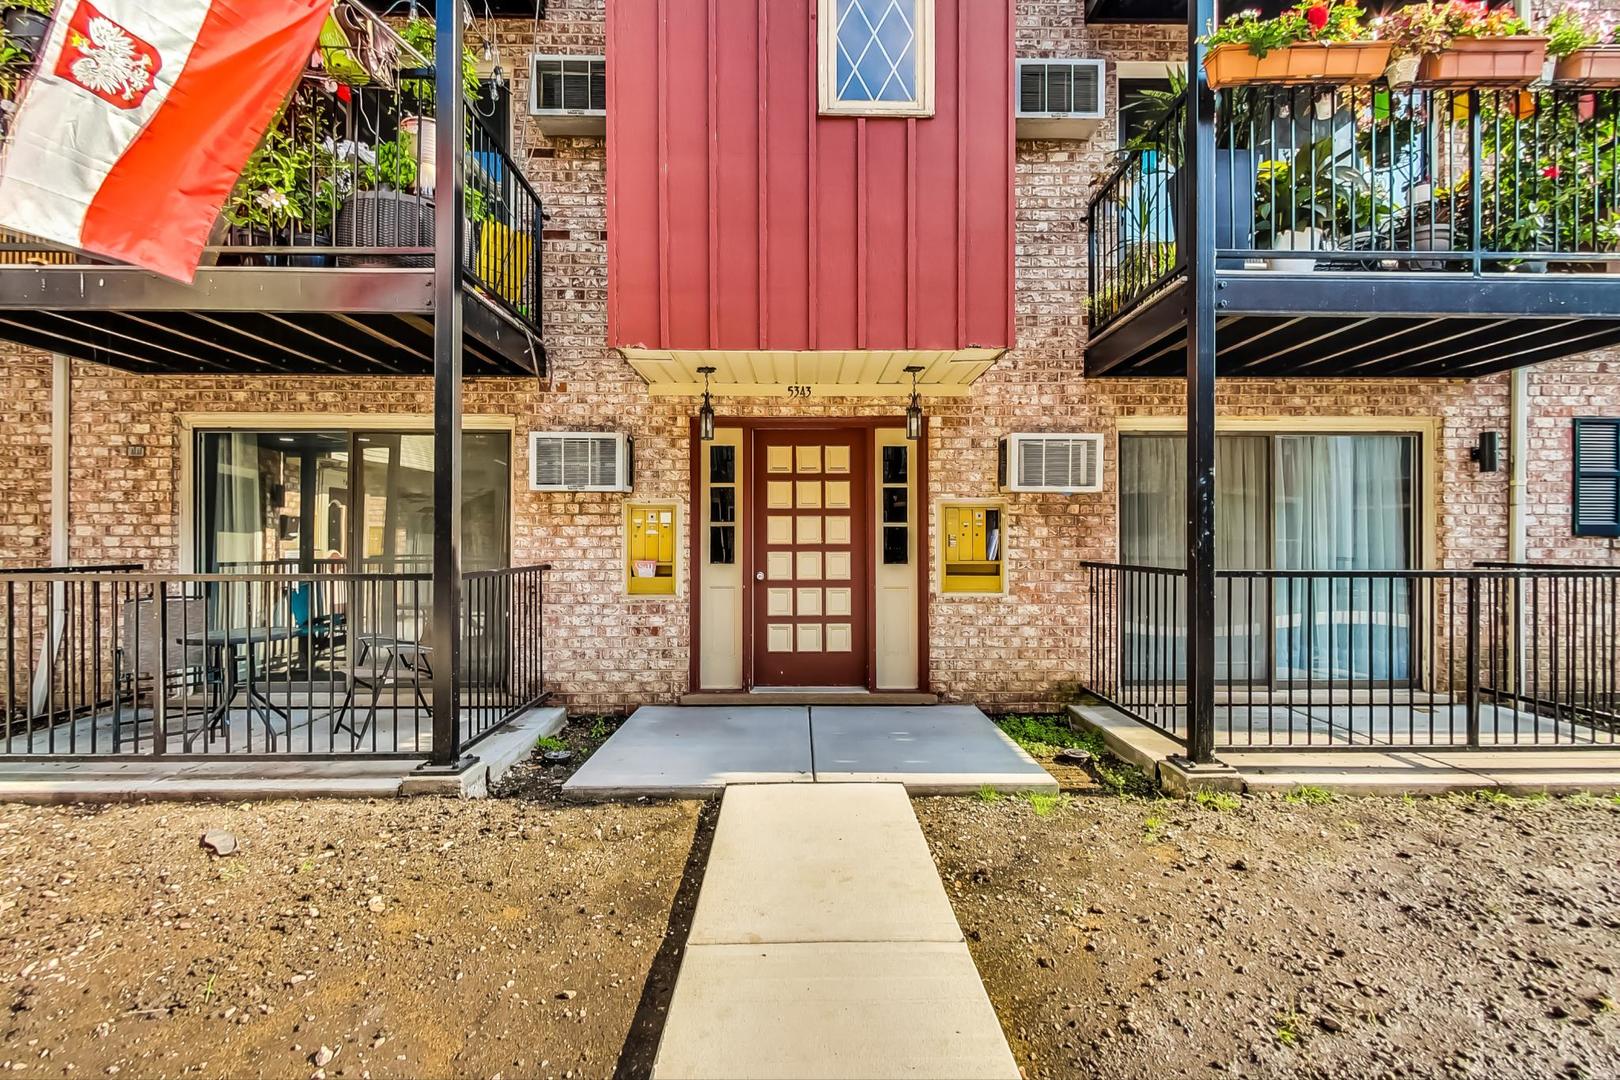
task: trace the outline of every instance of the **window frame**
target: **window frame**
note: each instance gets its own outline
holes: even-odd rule
[[[1113,92],[1114,146],[1115,150],[1125,150],[1124,137],[1125,84],[1129,82],[1170,82],[1175,71],[1186,72],[1186,61],[1167,60],[1163,61],[1117,61],[1115,65]]]
[[[1620,447],[1620,417],[1576,417],[1572,423],[1571,462],[1572,471],[1571,504],[1571,521],[1572,535],[1577,537],[1614,538],[1620,537],[1620,491],[1616,490],[1617,512],[1614,521],[1598,524],[1583,523],[1580,509],[1583,484],[1589,480],[1605,483],[1620,489],[1620,460],[1610,469],[1585,469],[1581,463],[1581,433],[1584,428],[1611,428]]]
[[[935,107],[935,0],[910,0],[915,6],[916,98],[906,101],[844,101],[837,97],[837,11],[839,0],[817,0],[819,114],[831,116],[867,117],[933,117]]]

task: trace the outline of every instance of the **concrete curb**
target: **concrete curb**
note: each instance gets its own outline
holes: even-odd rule
[[[1081,728],[1098,733],[1110,753],[1139,769],[1155,781],[1164,792],[1179,798],[1201,791],[1243,792],[1245,788],[1244,777],[1235,769],[1219,760],[1208,765],[1195,765],[1184,757],[1181,745],[1167,736],[1105,705],[1069,705],[1068,710],[1073,722],[1078,722]]]
[[[554,734],[566,726],[567,714],[563,707],[539,707],[520,715],[477,745],[475,754],[464,768],[455,773],[411,773],[400,783],[399,794],[403,796],[436,796],[466,798],[484,798],[514,766],[528,757],[538,739]]]

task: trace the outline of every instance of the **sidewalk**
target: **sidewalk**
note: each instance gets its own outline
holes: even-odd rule
[[[652,1074],[658,1080],[693,1078],[1017,1078],[1018,1069],[974,965],[903,786],[897,783],[789,784],[731,785],[726,791],[685,954]]]

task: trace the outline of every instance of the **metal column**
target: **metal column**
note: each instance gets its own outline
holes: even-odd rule
[[[460,758],[461,743],[459,717],[460,673],[462,399],[461,392],[463,361],[461,290],[462,271],[465,128],[462,76],[463,26],[460,0],[436,0],[435,88],[436,118],[435,262],[434,283],[434,507],[432,640],[433,738],[431,765],[450,767]]]
[[[1204,50],[1197,39],[1216,19],[1214,0],[1190,0],[1188,8],[1189,102],[1184,170],[1193,182],[1180,185],[1189,205],[1180,208],[1189,227],[1182,234],[1188,238],[1187,387],[1187,702],[1188,708],[1187,755],[1196,764],[1213,760],[1215,673],[1215,374],[1216,364],[1215,269],[1216,149],[1214,96],[1206,82],[1202,65]]]

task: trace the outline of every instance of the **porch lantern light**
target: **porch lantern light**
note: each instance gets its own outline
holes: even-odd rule
[[[698,413],[700,441],[713,441],[715,434],[715,415],[709,389],[709,378],[717,370],[712,366],[704,366],[697,369],[704,379],[704,387],[702,403]]]
[[[921,366],[913,365],[903,368],[912,377],[912,390],[908,407],[906,411],[906,433],[909,440],[916,441],[921,439],[923,428],[923,413],[918,386],[918,375],[925,369]]]

